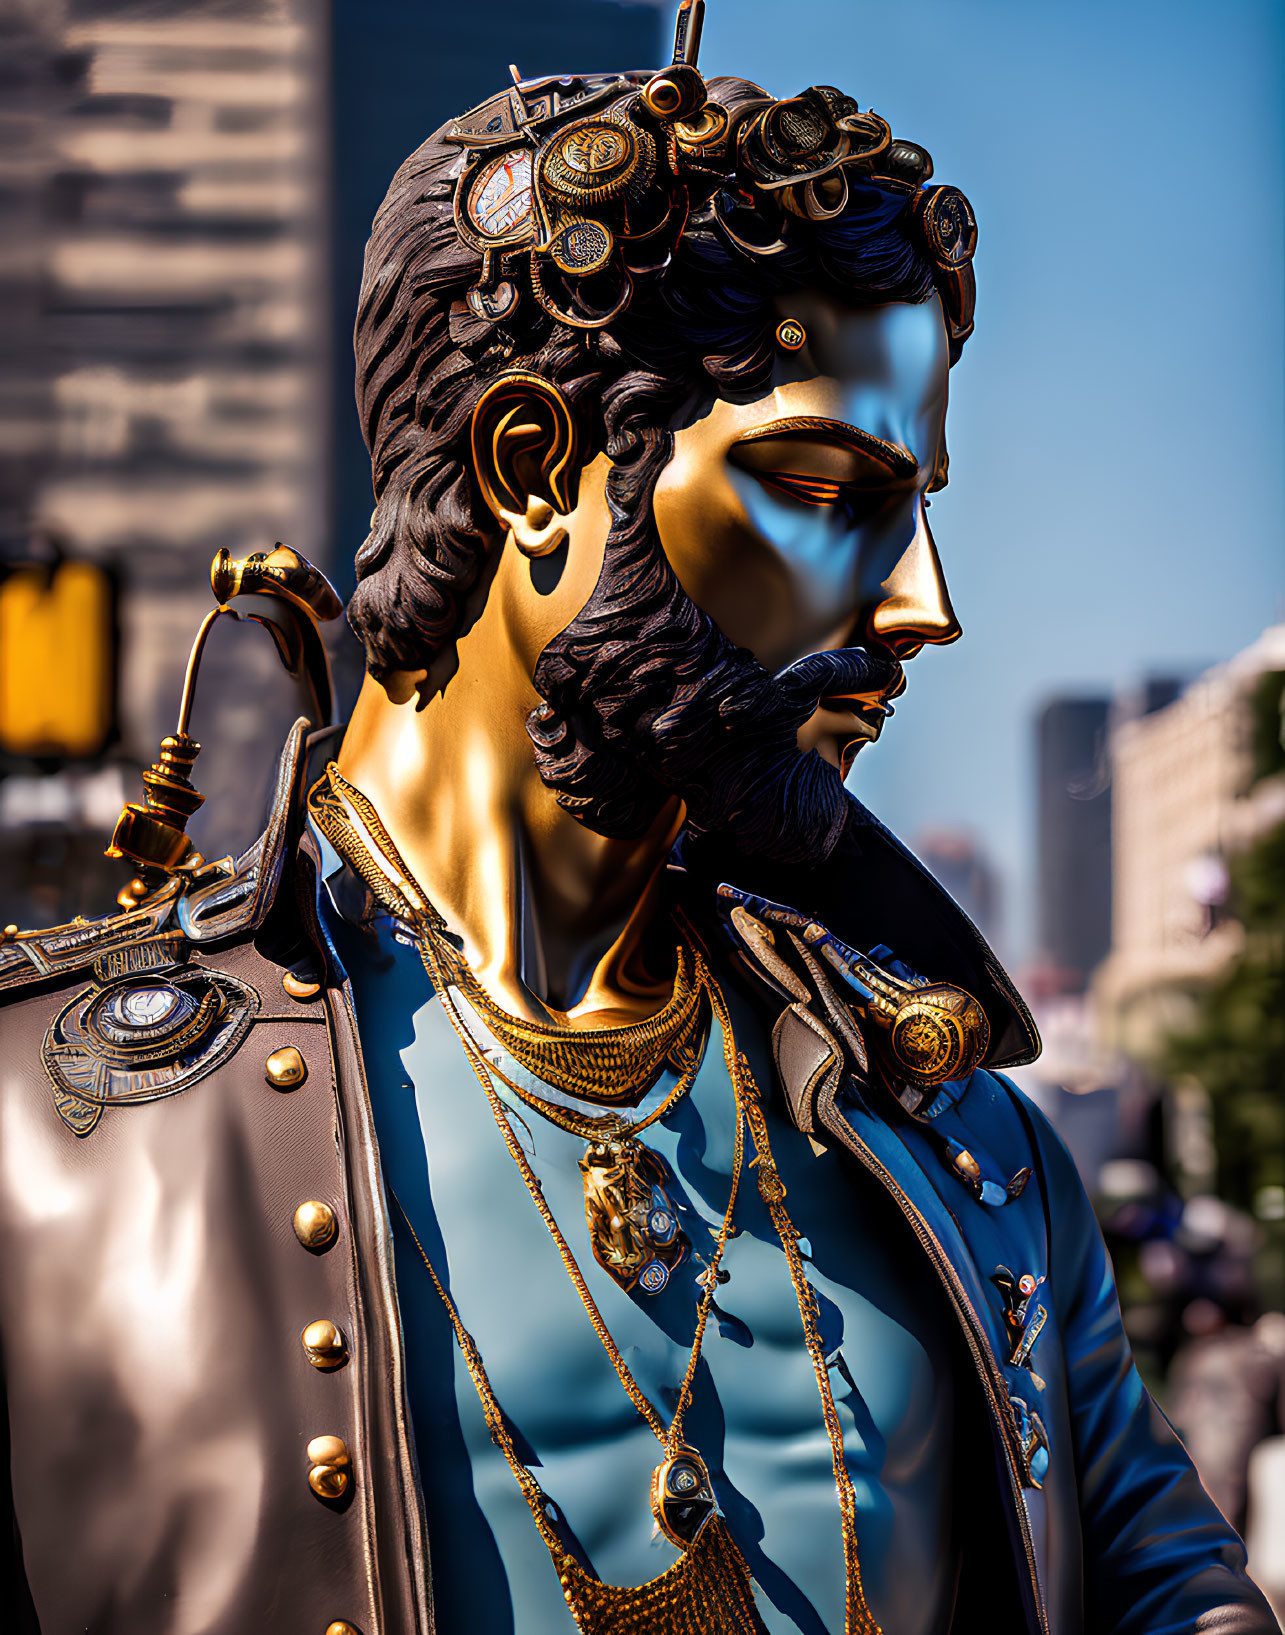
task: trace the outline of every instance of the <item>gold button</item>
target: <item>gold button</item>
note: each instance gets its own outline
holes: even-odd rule
[[[303,1084],[307,1077],[307,1066],[299,1050],[293,1046],[286,1046],[271,1053],[265,1062],[265,1076],[269,1084],[280,1090],[291,1090]]]
[[[293,1218],[294,1231],[301,1244],[310,1250],[319,1251],[329,1248],[338,1235],[338,1221],[335,1211],[327,1204],[318,1200],[306,1200],[296,1208]]]
[[[344,1620],[336,1620],[328,1625],[325,1635],[360,1635],[360,1631],[352,1624]]]
[[[283,974],[282,985],[286,993],[298,1001],[303,1002],[315,998],[320,991],[321,983],[303,981],[288,971]]]
[[[310,1363],[320,1370],[335,1370],[346,1362],[348,1354],[345,1338],[341,1330],[330,1319],[318,1319],[307,1325],[301,1335],[301,1342]]]
[[[322,1435],[312,1439],[307,1446],[307,1457],[311,1464],[308,1476],[309,1485],[320,1498],[331,1500],[338,1499],[346,1493],[350,1480],[349,1472],[350,1458],[346,1443],[336,1435]]]
[[[965,1149],[956,1154],[954,1158],[954,1164],[959,1173],[971,1180],[975,1181],[979,1179],[982,1173],[980,1165],[971,1153]]]

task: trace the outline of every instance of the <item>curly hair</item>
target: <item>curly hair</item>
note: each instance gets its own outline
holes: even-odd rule
[[[463,298],[479,277],[482,256],[460,241],[451,204],[464,157],[441,128],[400,166],[376,218],[366,252],[355,336],[357,405],[371,458],[376,502],[369,535],[355,558],[358,584],[347,613],[374,677],[433,664],[476,619],[503,536],[482,497],[470,460],[470,424],[479,398],[491,381],[510,368],[532,372],[557,385],[576,416],[585,460],[605,451],[616,467],[614,499],[623,512],[650,507],[651,492],[672,449],[672,439],[647,435],[699,417],[719,395],[747,402],[769,390],[776,319],[772,298],[795,288],[827,288],[854,304],[925,301],[934,290],[933,272],[909,229],[907,194],[866,181],[852,184],[843,214],[820,222],[786,216],[772,254],[750,254],[720,233],[709,206],[696,210],[666,266],[642,280],[629,307],[603,331],[575,329],[532,300],[498,326],[476,317]],[[732,115],[766,94],[742,79],[718,79],[708,89]]]

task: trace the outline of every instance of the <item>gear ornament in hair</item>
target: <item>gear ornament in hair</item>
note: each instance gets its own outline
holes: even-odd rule
[[[756,261],[786,249],[780,230],[786,215],[821,222],[844,212],[853,179],[906,195],[915,234],[930,263],[948,323],[953,363],[974,326],[976,221],[966,197],[954,187],[927,187],[933,164],[924,148],[893,137],[886,121],[831,86],[813,87],[790,99],[753,101],[732,115],[709,96],[696,64],[704,0],[681,0],[673,64],[656,74],[581,75],[520,81],[454,121],[445,138],[465,150],[453,207],[459,238],[482,256],[482,276],[466,296],[471,313],[488,325],[502,325],[530,298],[555,320],[580,330],[600,329],[626,310],[638,280],[663,273],[692,213],[707,213],[732,249]]]

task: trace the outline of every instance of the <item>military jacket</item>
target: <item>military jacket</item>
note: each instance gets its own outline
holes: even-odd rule
[[[310,744],[299,721],[283,754],[269,826],[249,852],[114,917],[21,936],[0,947],[0,1310],[13,1527],[0,1529],[0,1600],[18,1630],[50,1635],[210,1635],[265,1629],[289,1635],[428,1635],[433,1627],[431,1561],[409,1414],[389,1222],[349,987],[317,916],[318,855],[302,817]],[[893,1197],[942,1283],[958,1325],[960,1367],[977,1435],[958,1472],[965,1549],[954,1627],[1044,1635],[1268,1634],[1277,1624],[1244,1573],[1244,1553],[1138,1378],[1125,1337],[1106,1251],[1070,1157],[1042,1116],[994,1068],[1030,1058],[1039,1045],[1021,999],[976,931],[910,855],[855,802],[837,852],[821,870],[766,869],[693,847],[686,858],[693,903],[730,869],[750,888],[816,915],[858,948],[887,942],[911,965],[976,994],[991,1023],[990,1064],[912,1112],[853,1083],[825,1004],[761,987],[774,1027],[781,1092],[798,1127],[842,1150]]]

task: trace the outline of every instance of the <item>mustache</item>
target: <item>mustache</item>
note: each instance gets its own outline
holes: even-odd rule
[[[527,729],[540,773],[562,807],[598,833],[623,838],[643,834],[667,799],[676,795],[686,803],[688,830],[697,835],[723,834],[743,853],[785,863],[821,860],[834,848],[846,819],[847,803],[840,772],[814,751],[799,751],[796,732],[826,696],[893,691],[901,675],[897,661],[860,645],[814,653],[770,674],[749,651],[734,645],[687,595],[670,567],[651,516],[650,489],[667,459],[666,434],[656,434],[636,462],[613,465],[606,490],[613,521],[598,583],[579,615],[542,652],[533,677],[543,701],[528,717]]]

